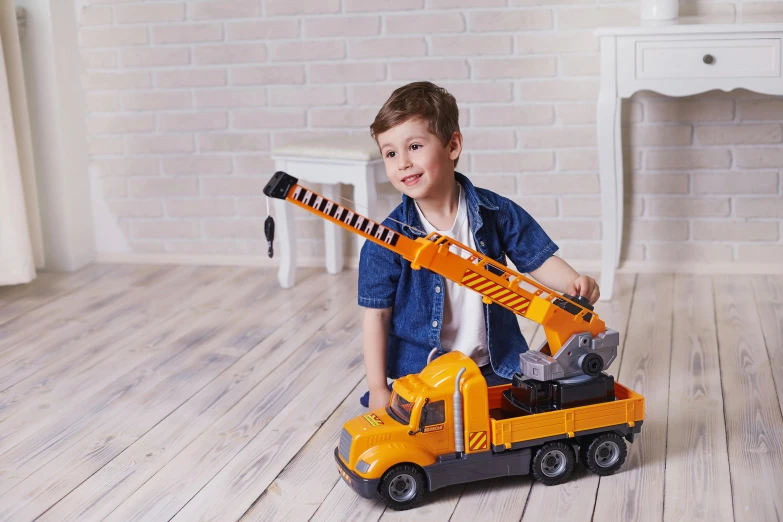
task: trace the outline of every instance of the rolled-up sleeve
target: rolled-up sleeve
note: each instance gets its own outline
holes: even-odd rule
[[[558,246],[553,242],[543,229],[522,207],[510,200],[504,198],[499,231],[505,252],[520,272],[528,273],[538,268],[558,250]]]
[[[401,259],[399,255],[370,241],[365,241],[360,254],[358,284],[358,304],[363,307],[380,309],[392,307],[394,303],[402,266]]]

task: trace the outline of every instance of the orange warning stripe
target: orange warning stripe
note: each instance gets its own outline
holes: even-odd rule
[[[475,451],[479,450],[486,449],[488,440],[486,431],[481,431],[479,432],[474,432],[470,433],[469,438],[469,447],[470,451]]]
[[[530,303],[528,299],[515,293],[508,289],[470,270],[466,270],[465,274],[462,279],[462,283],[470,288],[515,311],[521,314],[525,312]]]

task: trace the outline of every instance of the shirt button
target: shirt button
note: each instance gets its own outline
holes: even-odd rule
[[[484,241],[480,241],[480,245],[483,246],[485,246],[485,242]]]
[[[441,287],[440,286],[436,286],[435,288],[435,292],[438,293],[442,292],[441,291]]]
[[[436,328],[438,325],[438,321],[433,321],[432,324],[433,328]]]

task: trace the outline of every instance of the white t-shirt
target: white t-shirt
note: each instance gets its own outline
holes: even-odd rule
[[[444,278],[445,286],[443,317],[440,334],[441,346],[444,351],[460,351],[473,359],[479,367],[489,364],[486,329],[482,296],[477,292]],[[415,206],[426,233],[436,232],[450,237],[474,250],[476,249],[474,237],[470,230],[464,191],[458,182],[460,191],[457,215],[451,229],[443,231],[436,230],[425,217],[417,203]],[[452,248],[453,253],[457,253],[456,248]],[[463,258],[469,255],[463,252]]]

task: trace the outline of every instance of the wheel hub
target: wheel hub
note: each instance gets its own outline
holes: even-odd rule
[[[612,466],[618,461],[620,454],[620,450],[617,444],[612,441],[603,441],[598,447],[595,453],[596,459],[596,464],[601,467],[606,468]]]
[[[558,450],[552,450],[543,456],[542,460],[541,469],[542,473],[550,478],[557,477],[562,474],[566,467],[566,458],[562,451]]]
[[[389,495],[395,502],[404,502],[408,501],[414,497],[416,493],[416,483],[413,477],[407,474],[401,474],[393,478],[389,485]]]

